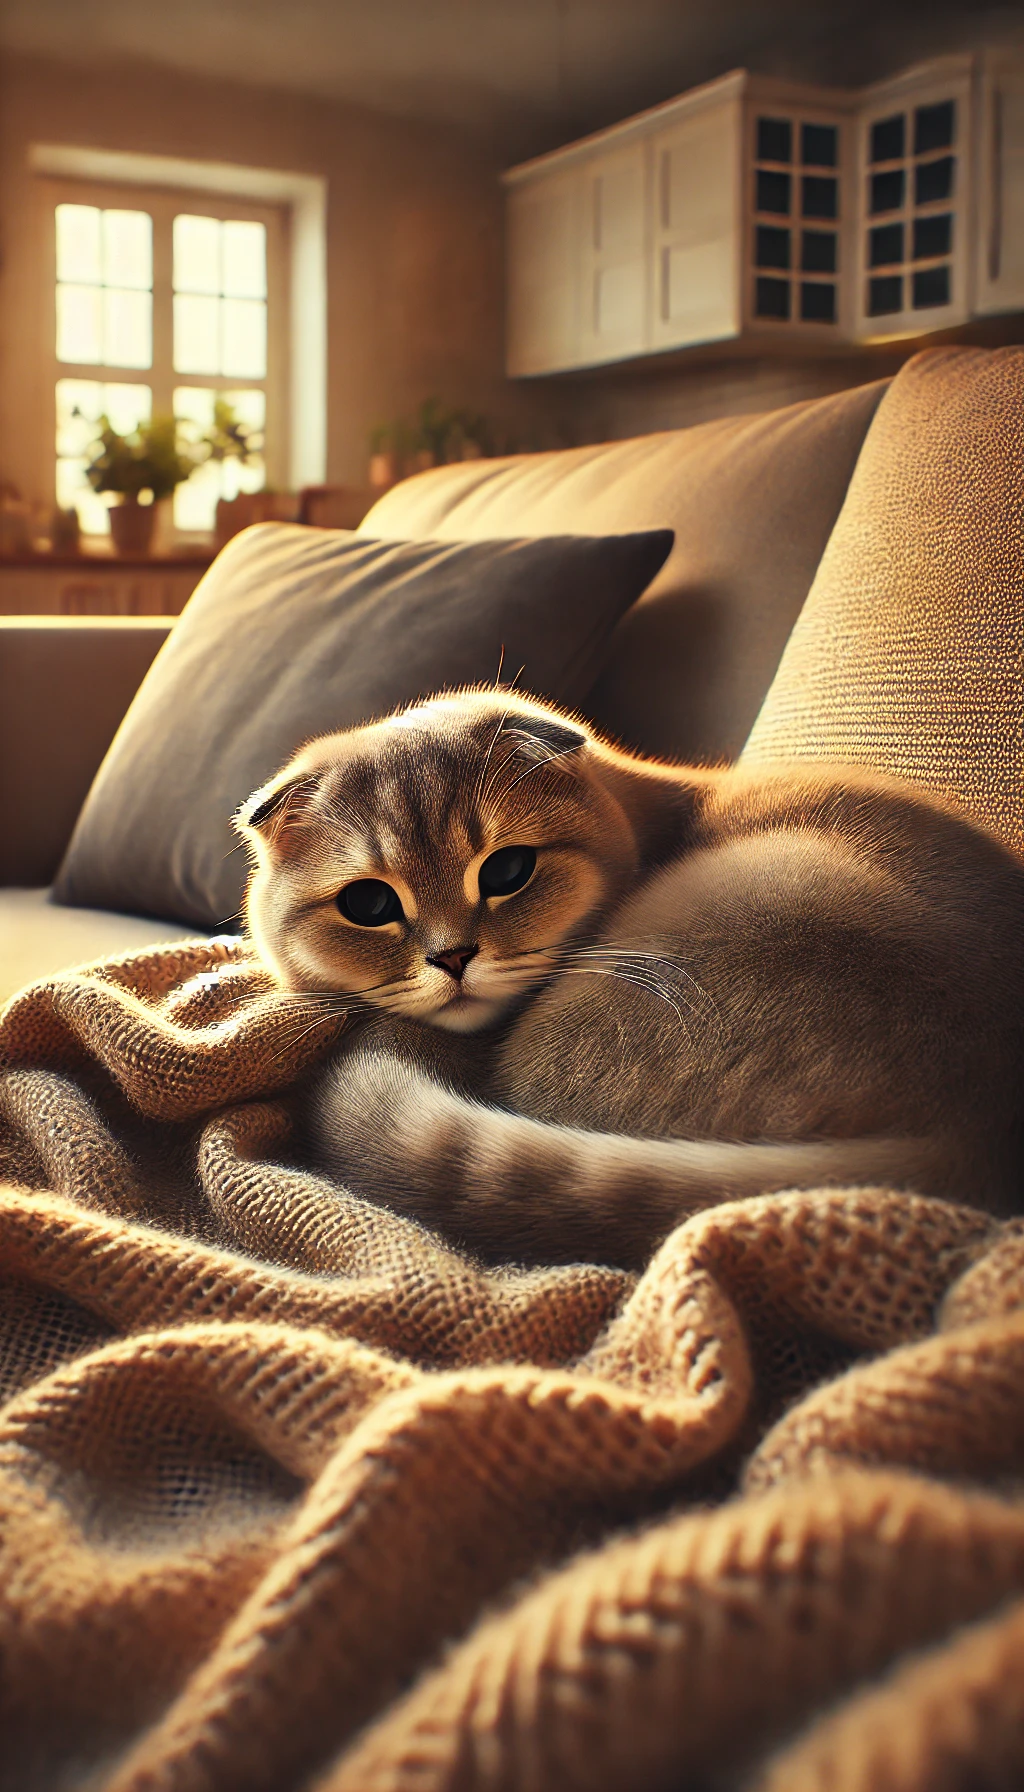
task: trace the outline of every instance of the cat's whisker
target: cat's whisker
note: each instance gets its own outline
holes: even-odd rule
[[[618,969],[638,984],[642,982],[654,993],[659,994],[674,1007],[678,1001],[686,1001],[690,1015],[697,1013],[696,1007],[688,1001],[683,991],[672,986],[667,979],[657,974],[643,959],[646,955],[632,954],[622,948],[579,948],[566,955],[565,967],[584,968],[588,965]]]
[[[570,974],[608,976],[630,985],[645,994],[662,1001],[671,1009],[688,1040],[690,1036],[684,1013],[669,992],[630,975],[626,972],[607,968],[592,967],[586,968],[576,967],[575,972]]]
[[[673,991],[663,984],[655,982],[624,969],[607,966],[571,967],[581,974],[593,972],[615,976],[654,997],[662,1001],[672,1009],[682,1023],[687,1016],[693,1018],[695,1011],[691,1008],[685,1008],[681,1005]]]
[[[568,776],[572,775],[570,769],[558,763],[578,751],[582,742],[538,759],[515,777],[498,793],[503,797],[533,773],[545,767],[552,767]]]
[[[478,799],[478,806],[482,809],[486,808],[492,800],[497,782],[507,765],[517,758],[518,747],[513,745],[510,751],[501,758],[493,763],[486,785],[481,789]]]
[[[691,984],[700,997],[714,1009],[719,1022],[723,1024],[717,1005],[710,993],[691,972],[683,960],[676,955],[666,952],[651,953],[625,948],[605,948],[613,950],[629,950],[633,956],[672,966],[674,970]]]
[[[671,1008],[688,1040],[692,1043],[683,1013],[670,994],[663,989],[657,988],[638,978],[630,975],[625,971],[597,965],[567,965],[556,974],[563,975],[579,975],[608,976],[632,985],[643,992],[660,998]]]
[[[474,791],[474,801],[479,804],[482,799],[484,784],[495,746],[511,711],[511,706],[504,711],[488,747]]]
[[[654,974],[654,967],[665,965],[687,980],[700,997],[711,1005],[721,1021],[717,1007],[709,993],[688,970],[683,961],[669,954],[653,953],[606,944],[574,949],[582,955],[610,957],[630,962],[640,967],[649,967]]]
[[[550,766],[570,777],[574,775],[568,767],[562,766],[558,762],[579,751],[584,741],[577,741],[559,750],[544,750],[544,743],[533,742],[537,754],[532,763],[522,770],[505,785],[496,792],[497,798],[505,798],[515,786],[522,782],[534,771]],[[497,775],[523,752],[527,743],[519,742],[510,754],[506,755],[490,780],[486,790],[478,796],[481,804],[490,798],[493,793]]]
[[[285,1024],[279,1029],[285,1040],[285,1049],[291,1048],[318,1025],[358,1011],[366,1012],[374,1005],[385,1007],[392,1004],[406,978],[399,978],[353,991],[284,992],[269,996],[275,1010],[285,1012]]]
[[[291,1053],[311,1034],[328,1019],[336,1022],[338,1018],[348,1018],[344,1010],[334,1014],[322,1014],[302,1025],[298,1016],[292,1025],[280,1030],[278,1039],[279,1049],[273,1054],[277,1063]]]

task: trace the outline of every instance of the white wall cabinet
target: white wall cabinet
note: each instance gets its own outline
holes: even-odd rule
[[[984,58],[981,69],[978,144],[980,202],[977,221],[975,310],[981,315],[1024,309],[1024,57],[994,51]]]
[[[1024,308],[1024,55],[1007,53],[947,57],[860,91],[805,87],[737,72],[602,133],[507,173],[509,214],[508,372],[514,376],[561,371],[713,342],[752,341],[765,348],[872,342],[948,328],[976,315]]]

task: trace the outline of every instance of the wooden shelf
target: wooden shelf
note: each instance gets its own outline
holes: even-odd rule
[[[37,552],[0,555],[0,571],[14,567],[20,570],[99,572],[116,571],[153,571],[187,569],[205,569],[212,561],[215,552],[212,548],[208,550],[155,555],[119,555],[103,550],[85,550],[76,554]]]
[[[0,615],[133,616],[179,614],[212,560],[212,551],[176,555],[118,556],[111,553],[37,554],[0,558]]]

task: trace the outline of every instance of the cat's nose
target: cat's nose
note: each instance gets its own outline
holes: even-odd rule
[[[447,972],[456,982],[461,981],[467,965],[479,950],[478,945],[468,945],[426,956],[428,963]]]

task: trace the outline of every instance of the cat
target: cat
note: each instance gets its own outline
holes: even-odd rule
[[[488,687],[442,694],[375,723],[315,740],[243,806],[236,821],[254,859],[245,907],[252,942],[306,1025],[342,1011],[350,1016],[338,1049],[308,1094],[304,1121],[314,1162],[353,1190],[405,1212],[492,1262],[593,1261],[638,1268],[682,1218],[715,1202],[791,1188],[885,1184],[1009,1213],[1019,1207],[1024,995],[1024,861],[951,806],[883,776],[827,764],[697,769],[634,757],[549,703]]]

